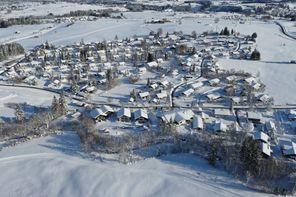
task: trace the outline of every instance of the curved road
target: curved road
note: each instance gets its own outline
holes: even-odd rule
[[[279,26],[281,30],[282,33],[288,37],[294,40],[296,40],[296,36],[294,36],[288,33],[286,29],[282,24],[277,21],[275,21],[275,24]]]

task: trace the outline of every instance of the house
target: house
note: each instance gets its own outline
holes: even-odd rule
[[[209,101],[215,101],[219,99],[220,97],[221,99],[221,95],[217,93],[212,93],[205,96],[207,97]]]
[[[203,84],[202,82],[196,82],[198,83],[194,83],[190,85],[191,88],[195,90],[200,88],[204,85]]]
[[[149,85],[150,88],[154,90],[157,89],[158,85],[157,83],[153,83]]]
[[[140,91],[139,96],[142,100],[146,100],[150,95],[150,93],[148,92],[141,92]]]
[[[215,86],[219,84],[220,82],[221,81],[217,78],[213,79],[208,81],[208,82],[210,86]]]
[[[98,122],[105,119],[105,115],[101,109],[96,108],[90,111],[90,117],[97,122]]]
[[[247,117],[249,121],[255,124],[261,124],[261,121],[262,117],[260,113],[252,112],[247,112]]]
[[[180,111],[176,113],[174,118],[174,122],[180,125],[183,124],[188,123],[186,122],[190,122],[194,115],[193,111],[191,110],[183,110],[185,111]]]
[[[292,121],[296,120],[296,110],[290,109],[292,110],[289,110],[288,114],[288,118],[291,122]]]
[[[163,99],[167,97],[167,93],[164,91],[161,92],[157,94],[156,95],[157,99]]]
[[[128,122],[131,118],[131,112],[129,108],[121,108],[117,113],[117,119],[120,121],[124,122]]]
[[[254,132],[253,136],[254,140],[257,140],[265,143],[269,143],[269,136],[263,132],[259,131],[255,131],[257,132]]]
[[[267,121],[265,125],[267,130],[270,131],[274,131],[276,129],[275,124],[274,122],[270,121],[268,121],[268,123]]]
[[[284,146],[283,145],[282,152],[284,156],[296,159],[296,144],[294,142],[290,141],[289,144],[288,144]]]
[[[201,116],[197,115],[193,117],[192,126],[193,129],[202,130],[203,128],[203,120]]]
[[[164,88],[168,86],[169,84],[170,83],[166,80],[164,80],[160,82],[160,85]]]
[[[213,126],[213,130],[216,132],[226,132],[227,130],[228,129],[226,124],[220,121],[216,122],[215,122]]]
[[[149,68],[153,68],[158,67],[158,63],[155,61],[151,61],[153,62],[148,62],[147,65]]]
[[[271,148],[269,143],[267,143],[261,142],[259,146],[259,147],[261,151],[264,155],[265,156],[269,156],[267,157],[271,156],[272,152],[273,152]]]
[[[224,117],[231,116],[232,114],[229,109],[214,109],[214,116],[217,117],[223,118]]]
[[[194,91],[194,89],[190,88],[186,90],[182,93],[182,94],[186,96],[187,97],[191,95]]]
[[[103,105],[100,109],[101,109],[105,116],[106,117],[107,117],[113,113],[114,113],[114,112],[113,108],[107,105]]]
[[[136,110],[133,114],[134,118],[134,120],[139,122],[140,123],[144,123],[148,121],[148,112],[146,110],[142,109],[140,109]]]
[[[227,83],[231,83],[235,81],[236,80],[236,76],[232,75],[227,77],[226,78]]]

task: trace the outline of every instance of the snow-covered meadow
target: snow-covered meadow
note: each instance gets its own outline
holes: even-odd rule
[[[18,87],[7,87],[1,86],[0,89],[0,117],[14,117],[15,110],[11,108],[7,107],[7,105],[5,104],[12,103],[27,103],[28,105],[37,106],[41,106],[46,107],[51,105],[51,102],[54,95],[53,93],[47,92],[42,90],[38,90],[26,88]]]
[[[46,137],[33,140],[17,146],[4,149],[0,152],[0,168],[1,172],[0,183],[1,184],[0,191],[2,196],[65,196],[84,196],[88,197],[93,196],[118,196],[122,197],[141,196],[207,196],[211,197],[218,196],[267,196],[267,195],[250,190],[241,183],[235,180],[224,172],[209,166],[206,161],[195,156],[183,154],[179,155],[170,155],[157,158],[146,159],[136,163],[126,165],[115,162],[110,157],[86,158],[79,146],[79,139],[73,132],[65,132],[60,135],[52,137]]]

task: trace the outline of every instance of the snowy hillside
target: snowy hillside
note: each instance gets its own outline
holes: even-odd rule
[[[101,160],[84,159],[79,146],[79,138],[73,133],[67,132],[59,136],[36,139],[14,147],[7,148],[0,152],[0,169],[1,173],[0,182],[1,185],[0,190],[1,196],[65,196],[77,197],[84,196],[187,196],[252,196],[256,195],[265,196],[248,189],[225,173],[209,166],[206,161],[194,156],[186,155],[170,155],[162,157],[158,159],[149,159],[133,164],[125,165],[105,159]]]

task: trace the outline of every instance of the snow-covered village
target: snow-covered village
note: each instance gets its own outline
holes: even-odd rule
[[[146,1],[97,0],[23,1],[15,0],[0,2],[0,142],[1,196],[205,196],[270,196],[275,195],[294,196],[296,191],[296,22],[296,1],[226,1],[218,0],[168,1],[164,0]]]

